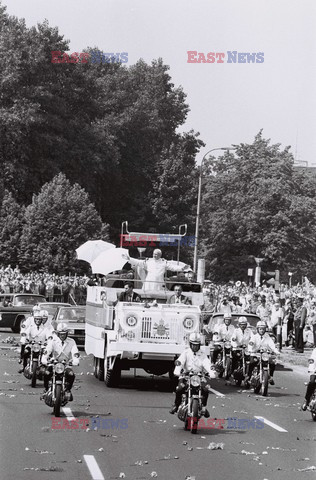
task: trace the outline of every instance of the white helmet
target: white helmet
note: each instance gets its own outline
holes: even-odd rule
[[[40,309],[39,305],[37,305],[33,306],[33,309],[32,310],[34,314],[36,311],[40,311]]]
[[[67,338],[69,329],[67,325],[67,324],[62,322],[57,325],[56,332],[58,337],[61,338],[62,335],[65,335],[65,339]]]
[[[48,319],[48,314],[47,310],[42,310],[41,309],[40,314],[42,318],[42,323],[45,324]]]
[[[265,322],[261,320],[259,321],[258,322],[256,326],[257,329],[262,328],[266,329],[267,327],[266,322]]]
[[[199,333],[195,332],[196,333],[191,333],[189,338],[189,342],[193,344],[199,344],[200,346],[201,342],[201,337]]]
[[[247,325],[248,323],[247,318],[245,316],[241,316],[240,318],[239,316],[238,323],[239,325],[243,325],[241,324]]]

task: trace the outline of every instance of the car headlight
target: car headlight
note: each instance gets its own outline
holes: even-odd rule
[[[313,364],[314,363],[314,359],[309,359],[309,364]]]
[[[195,375],[192,376],[190,381],[192,386],[195,387],[201,386],[199,385],[201,384],[200,377],[196,375]]]
[[[262,356],[262,361],[266,361],[265,362],[269,360],[269,355],[267,353],[263,353]]]
[[[60,374],[64,372],[65,368],[65,366],[61,363],[57,363],[55,366],[55,372],[58,374]]]
[[[135,327],[137,323],[137,318],[134,316],[129,316],[128,318],[127,316],[126,322],[129,327]]]
[[[70,329],[69,331],[68,329],[68,334],[72,335],[76,332],[75,331],[74,329]]]
[[[40,345],[36,343],[36,345],[35,343],[32,347],[32,351],[36,353],[38,353],[40,350]]]
[[[226,349],[231,348],[231,342],[227,341],[225,343],[225,348],[228,348]]]
[[[184,328],[188,329],[192,329],[194,326],[194,319],[191,317],[187,317],[183,320],[183,324]]]

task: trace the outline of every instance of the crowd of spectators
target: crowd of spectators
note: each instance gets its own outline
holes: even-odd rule
[[[6,267],[0,265],[0,293],[33,293],[43,295],[49,302],[56,301],[70,303],[85,304],[87,287],[89,277],[85,276],[58,275],[54,274],[35,272],[25,273],[21,273],[20,269],[18,265],[13,268],[9,265]]]
[[[208,322],[214,312],[243,313],[241,312],[256,314],[267,323],[268,328],[276,334],[279,318],[281,318],[282,334],[282,342],[285,347],[292,347],[301,353],[302,347],[295,344],[295,316],[298,311],[303,308],[303,317],[306,313],[306,319],[300,323],[304,324],[303,333],[303,342],[306,347],[316,347],[316,287],[306,279],[303,284],[290,287],[284,284],[280,285],[279,291],[275,291],[274,286],[265,286],[253,287],[240,282],[218,286],[210,282],[204,283],[203,292],[205,297],[203,318],[204,324]]]

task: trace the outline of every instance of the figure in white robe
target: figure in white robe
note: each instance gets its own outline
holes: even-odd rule
[[[160,249],[155,249],[153,253],[153,258],[151,259],[140,260],[129,257],[129,255],[122,255],[132,266],[137,266],[139,275],[143,282],[143,290],[164,290],[165,286],[164,279],[165,274],[167,270],[175,272],[188,270],[190,267],[182,263],[178,264],[177,262],[173,261],[169,261],[161,258],[162,253]]]

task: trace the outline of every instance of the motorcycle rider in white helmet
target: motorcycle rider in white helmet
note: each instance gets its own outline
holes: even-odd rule
[[[23,355],[23,368],[18,373],[22,373],[27,364],[27,360],[30,355],[31,351],[30,344],[32,342],[39,342],[43,344],[48,341],[51,337],[51,332],[45,329],[42,323],[42,317],[39,311],[34,312],[34,323],[30,323],[30,325],[22,331],[21,336],[21,342],[25,347]]]
[[[72,395],[70,391],[73,385],[75,379],[75,375],[71,367],[71,365],[78,366],[80,355],[75,340],[67,336],[69,328],[66,323],[58,323],[56,331],[56,336],[54,335],[53,339],[49,342],[42,358],[42,364],[47,365],[50,357],[61,362],[64,361],[69,365],[65,369],[66,391],[69,395],[69,401],[72,401]],[[44,395],[48,390],[49,381],[53,373],[53,366],[47,366],[44,376]]]
[[[249,352],[254,353],[258,352],[262,348],[270,349],[269,350],[276,355],[280,353],[273,340],[267,332],[266,334],[267,325],[265,321],[260,320],[256,326],[258,333],[253,336],[249,343]],[[271,357],[269,363],[270,378],[269,383],[272,385],[274,385],[273,375],[275,370],[275,363]],[[255,363],[251,357],[249,368],[249,378],[251,377],[252,373]]]
[[[224,313],[223,318],[224,323],[220,325],[216,325],[214,328],[213,338],[214,344],[214,348],[212,356],[212,361],[215,365],[218,355],[222,348],[221,344],[227,341],[231,341],[235,334],[235,327],[231,324],[232,320],[232,315],[229,313]]]
[[[253,336],[252,330],[248,326],[248,322],[246,316],[241,316],[238,320],[238,328],[235,329],[234,335],[231,340],[232,348],[232,372],[234,372],[238,360],[237,355],[236,349],[241,348],[245,345],[247,352],[249,343]],[[249,362],[249,355],[245,353],[245,360]]]
[[[40,307],[37,305],[35,305],[32,310],[32,315],[28,316],[21,324],[20,330],[21,336],[20,344],[21,342],[20,358],[19,363],[22,363],[23,361],[25,346],[26,335],[22,335],[30,325],[35,325],[34,318],[35,313],[40,311]],[[23,370],[23,369],[19,371],[20,374]]]
[[[312,395],[313,395],[316,388],[316,348],[314,348],[312,352],[311,356],[309,360],[309,364],[308,373],[310,373],[310,380],[307,386],[305,397],[305,400],[301,408],[304,411],[306,411],[309,405]]]
[[[176,390],[175,401],[170,411],[171,414],[176,413],[181,403],[182,395],[185,388],[185,379],[180,377],[181,371],[185,374],[189,372],[202,373],[203,371],[207,373],[210,378],[216,378],[217,376],[216,372],[212,368],[210,360],[204,352],[200,350],[201,344],[201,337],[199,333],[191,333],[189,339],[189,347],[179,357],[176,362],[176,366],[174,371],[174,375],[180,378]],[[203,403],[202,413],[205,417],[209,417],[209,413],[206,408],[208,396],[208,391],[210,387],[207,383],[203,387],[203,396],[202,405]]]

